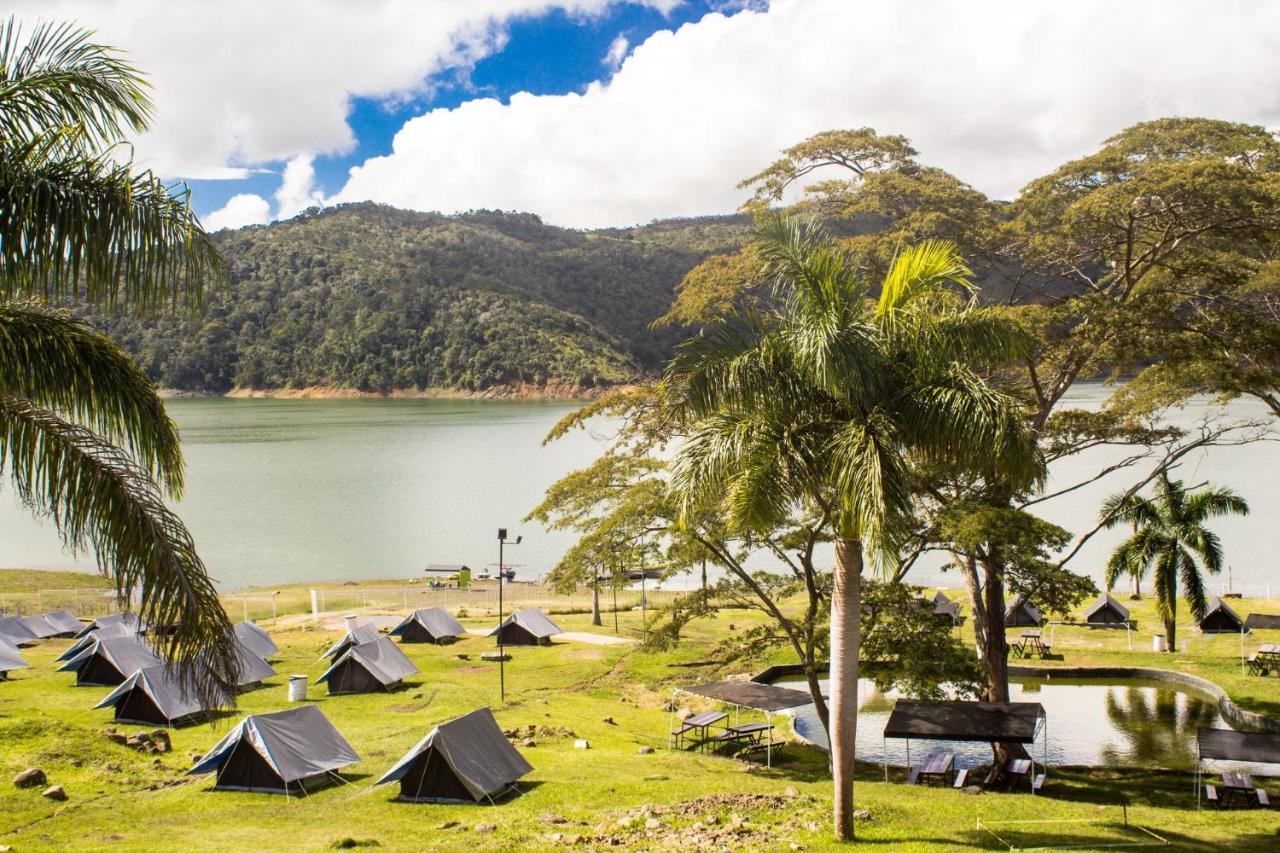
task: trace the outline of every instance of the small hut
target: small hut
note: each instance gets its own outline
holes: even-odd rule
[[[463,627],[446,609],[438,608],[417,609],[388,633],[393,636],[399,636],[401,643],[434,643],[439,644],[452,642],[466,633]]]
[[[1005,625],[1009,627],[1039,627],[1043,625],[1044,619],[1040,611],[1028,602],[1025,596],[1019,595],[1006,610]]]
[[[367,693],[388,691],[399,686],[405,677],[416,674],[420,671],[388,637],[378,637],[374,641],[350,647],[317,679],[317,683],[327,683],[330,695],[349,693]]]
[[[324,653],[323,658],[336,658],[340,656],[350,647],[376,641],[380,636],[376,627],[372,623],[356,624],[356,616],[346,616],[346,632]]]
[[[533,769],[504,736],[489,708],[481,708],[436,727],[374,784],[400,781],[400,800],[414,802],[493,802],[515,788],[517,781]]]
[[[145,642],[136,637],[119,637],[97,640],[88,648],[59,667],[57,671],[72,671],[76,673],[76,686],[117,686],[139,669],[164,663]]]
[[[1128,626],[1130,615],[1128,609],[1107,592],[1103,592],[1094,604],[1085,611],[1084,616],[1086,624],[1092,627],[1115,628]]]
[[[238,640],[264,661],[279,653],[279,649],[268,633],[254,622],[246,620],[234,625],[234,631]]]
[[[564,632],[537,608],[515,612],[509,616],[488,635],[498,637],[502,645],[546,645],[550,643],[550,637]]]
[[[1241,633],[1244,629],[1243,621],[1236,612],[1215,595],[1210,600],[1205,615],[1199,622],[1200,629],[1205,633]]]

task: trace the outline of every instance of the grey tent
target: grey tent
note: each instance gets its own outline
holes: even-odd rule
[[[256,655],[264,661],[279,653],[279,649],[268,633],[254,622],[246,620],[234,625],[235,636]]]
[[[388,633],[393,636],[399,636],[401,642],[424,643],[439,643],[450,642],[466,633],[463,627],[446,609],[438,608],[417,609]]]
[[[514,788],[517,781],[533,769],[504,736],[489,708],[481,708],[442,724],[433,729],[374,784],[400,781],[399,799],[416,802],[492,802]]]
[[[1244,629],[1243,622],[1236,612],[1220,599],[1215,596],[1210,599],[1205,615],[1199,622],[1200,629],[1205,633],[1241,633]]]
[[[362,693],[386,691],[398,686],[405,677],[416,674],[420,671],[388,637],[379,637],[371,642],[350,647],[317,679],[317,683],[327,682],[329,694]]]
[[[1019,595],[1008,608],[1006,612],[1005,623],[1007,627],[1038,627],[1042,625],[1044,620],[1040,612],[1026,600],[1025,596]]]
[[[30,645],[38,639],[36,635],[19,616],[0,617],[0,635],[6,639],[12,644],[18,646]]]
[[[1128,624],[1130,615],[1128,609],[1107,592],[1103,592],[1094,604],[1085,611],[1084,616],[1086,624],[1097,627],[1123,627]]]
[[[940,619],[945,619],[957,624],[961,622],[960,611],[960,606],[939,590],[931,600],[919,595],[915,599],[921,606]]]
[[[116,622],[100,628],[95,629],[80,637],[55,659],[59,661],[67,661],[77,656],[86,649],[93,645],[96,640],[117,637],[137,637],[138,635],[135,627],[123,622]]]
[[[82,630],[84,623],[70,610],[63,609],[46,613],[42,617],[56,632],[50,636],[67,637],[73,637]]]
[[[95,618],[83,627],[77,637],[85,636],[94,630],[120,623],[133,628],[135,632],[144,628],[135,613],[117,613]]]
[[[254,791],[272,793],[307,792],[336,777],[336,770],[360,761],[359,756],[315,705],[302,705],[282,711],[246,717],[188,771],[188,775],[217,772],[216,789]]]
[[[170,666],[161,664],[147,667],[135,671],[94,708],[114,707],[114,719],[119,722],[167,726],[193,721],[208,710],[194,694],[184,691]]]
[[[0,680],[7,680],[8,673],[13,670],[29,668],[29,664],[22,658],[21,654],[17,648],[9,644],[0,644]]]
[[[31,615],[33,616],[18,617],[21,622],[32,634],[36,639],[41,640],[56,636],[60,632],[42,615]]]
[[[116,637],[96,640],[92,645],[59,667],[57,671],[75,671],[77,686],[117,686],[139,669],[164,663],[147,644],[138,637]]]
[[[237,686],[243,688],[255,685],[278,674],[276,670],[261,657],[256,654],[252,648],[237,638],[236,647],[237,658],[239,663],[240,674]]]
[[[375,626],[369,623],[356,625],[349,619],[346,631],[322,657],[329,658],[336,658],[352,646],[376,641],[380,636]]]
[[[499,636],[503,645],[531,645],[548,644],[551,636],[562,633],[561,629],[538,609],[531,609],[514,612],[499,624],[488,636]]]

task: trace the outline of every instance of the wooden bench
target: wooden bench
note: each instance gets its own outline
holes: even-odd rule
[[[1215,806],[1219,806],[1220,803],[1216,787],[1211,784],[1204,784],[1204,790],[1206,801]]]
[[[968,768],[959,770],[956,774],[953,788],[960,789],[964,787],[967,779]]]
[[[1257,788],[1255,792],[1258,803],[1260,807],[1270,807],[1269,797],[1265,789]]]
[[[1250,654],[1247,659],[1248,667],[1251,674],[1262,676],[1268,675],[1268,669],[1256,654]]]
[[[767,760],[771,762],[776,754],[783,748],[784,741],[779,740],[772,743],[766,742],[757,743],[744,748],[735,753],[733,757],[739,759],[745,758],[762,753],[764,753]]]
[[[1037,792],[1041,790],[1046,780],[1046,774],[1042,773],[1036,776],[1032,784],[1032,788],[1033,792]]]

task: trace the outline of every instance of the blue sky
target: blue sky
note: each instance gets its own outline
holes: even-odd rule
[[[629,46],[637,45],[659,30],[671,30],[732,4],[694,0],[665,13],[653,8],[619,4],[598,15],[574,15],[558,9],[539,15],[520,17],[503,27],[506,40],[502,50],[480,60],[473,67],[447,71],[432,78],[430,94],[403,100],[352,98],[348,120],[358,143],[353,150],[340,156],[317,156],[314,162],[317,189],[331,195],[345,183],[349,168],[371,157],[390,152],[394,135],[408,120],[433,108],[452,108],[475,98],[496,98],[505,102],[516,92],[549,95],[582,91],[591,81],[608,80],[613,72],[604,59],[617,38],[625,38]],[[197,212],[203,216],[223,206],[232,195],[251,192],[268,198],[279,184],[282,162],[250,164],[262,170],[241,180],[188,180]]]

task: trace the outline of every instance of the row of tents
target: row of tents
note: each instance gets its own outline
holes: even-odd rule
[[[1223,600],[1215,596],[1210,599],[1204,616],[1197,625],[1205,633],[1237,633],[1255,628],[1269,627],[1272,619],[1280,628],[1280,617],[1272,617],[1259,614],[1250,614],[1248,621],[1244,620]],[[1085,624],[1095,627],[1123,627],[1131,625],[1130,610],[1105,591],[1084,613]],[[1025,596],[1018,596],[1009,606],[1006,612],[1005,623],[1007,627],[1041,627],[1046,620],[1040,611],[1028,602]]]
[[[306,793],[338,779],[338,771],[362,759],[316,705],[305,705],[278,712],[248,716],[208,751],[187,773],[192,774],[216,773],[215,790],[234,790],[270,793]],[[482,708],[435,727],[374,783],[378,785],[399,782],[401,800],[416,802],[493,802],[515,789],[517,781],[533,769],[504,736],[489,708]]]
[[[422,643],[447,643],[467,633],[462,625],[442,608],[428,608],[414,611],[390,631],[389,635],[399,637],[401,642]],[[497,637],[503,645],[536,645],[549,643],[552,636],[563,633],[561,629],[540,610],[534,608],[513,612],[487,635]]]

